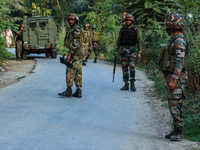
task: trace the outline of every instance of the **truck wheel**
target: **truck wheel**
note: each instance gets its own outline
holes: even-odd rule
[[[51,53],[47,52],[46,51],[45,55],[48,59],[51,55]]]
[[[57,56],[57,51],[53,51],[52,53],[51,51],[51,58],[56,58]]]
[[[27,53],[22,52],[21,56],[23,60],[26,60],[27,58]]]

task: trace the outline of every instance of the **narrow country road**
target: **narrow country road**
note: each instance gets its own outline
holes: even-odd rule
[[[164,134],[170,129],[166,123],[170,120],[163,120],[163,114],[158,112],[163,110],[153,110],[150,104],[154,100],[146,94],[151,91],[152,82],[148,80],[142,72],[136,71],[137,80],[136,85],[137,90],[135,93],[128,91],[122,91],[118,90],[123,86],[121,68],[117,66],[115,77],[115,82],[112,84],[112,73],[113,65],[104,61],[99,61],[95,65],[91,59],[83,69],[83,99],[73,98],[62,98],[56,95],[66,89],[65,80],[65,66],[59,63],[59,59],[47,59],[37,58],[37,63],[36,67],[33,71],[34,73],[16,83],[0,89],[0,146],[1,150],[173,150],[184,150],[192,148],[192,145],[185,140],[186,144],[180,143],[172,143],[168,140],[164,139]],[[75,92],[75,85],[72,91]]]

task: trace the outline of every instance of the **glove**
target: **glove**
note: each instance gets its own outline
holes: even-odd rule
[[[175,89],[176,85],[176,83],[172,82],[170,82],[168,87],[170,91],[173,91]]]

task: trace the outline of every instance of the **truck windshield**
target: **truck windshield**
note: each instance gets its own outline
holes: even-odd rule
[[[42,30],[45,30],[46,24],[46,22],[39,22],[39,26],[40,26]]]
[[[35,31],[36,23],[37,22],[33,22],[29,24],[30,27],[32,31]]]

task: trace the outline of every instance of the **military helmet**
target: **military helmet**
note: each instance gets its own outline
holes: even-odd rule
[[[166,24],[166,28],[171,29],[182,29],[183,27],[183,20],[179,14],[174,14],[170,15],[167,19]]]
[[[96,29],[97,27],[94,23],[92,26],[92,29]]]
[[[70,13],[67,17],[67,22],[69,22],[69,19],[72,19],[76,21],[77,24],[79,21],[79,19],[77,15],[78,14],[72,13]]]
[[[84,26],[85,28],[86,26],[90,27],[90,24],[89,23],[85,23]]]
[[[129,20],[133,22],[134,22],[134,18],[133,15],[129,14],[128,13],[125,19],[125,21]]]

